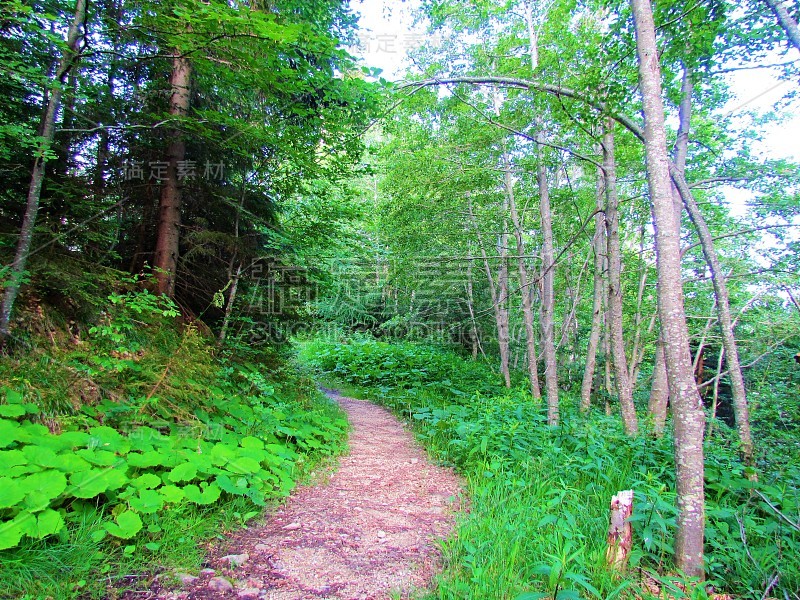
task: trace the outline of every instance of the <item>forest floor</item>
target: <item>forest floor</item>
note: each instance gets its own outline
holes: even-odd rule
[[[449,535],[462,499],[462,483],[451,470],[432,464],[411,433],[388,410],[365,401],[347,398],[328,392],[347,413],[352,429],[349,439],[349,454],[340,458],[337,470],[325,481],[297,489],[292,496],[260,525],[248,527],[210,549],[206,568],[195,578],[187,574],[177,575],[184,587],[171,591],[164,589],[156,596],[165,599],[258,598],[272,600],[292,600],[326,598],[346,600],[364,599],[407,598],[426,587],[441,564],[437,541]]]

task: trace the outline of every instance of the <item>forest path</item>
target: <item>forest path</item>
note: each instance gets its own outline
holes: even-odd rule
[[[452,471],[430,463],[423,449],[416,444],[411,433],[387,410],[365,401],[342,397],[334,392],[327,392],[347,413],[352,429],[349,441],[350,453],[340,458],[338,468],[326,482],[298,489],[264,524],[238,532],[221,548],[214,551],[208,561],[215,573],[208,569],[181,591],[168,593],[165,598],[205,599],[216,598],[259,598],[269,600],[290,600],[328,598],[345,600],[407,597],[416,588],[425,588],[440,563],[436,542],[451,531],[461,492],[461,483]],[[241,555],[244,563],[231,569],[232,555]]]

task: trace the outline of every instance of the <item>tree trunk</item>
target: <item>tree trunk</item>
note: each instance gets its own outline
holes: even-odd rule
[[[798,50],[800,50],[800,31],[797,23],[779,0],[764,0],[764,2],[772,11],[776,17],[782,29],[783,29],[792,45]]]
[[[528,289],[530,284],[525,259],[525,252],[521,221],[517,210],[513,188],[508,157],[504,154],[504,180],[517,249],[517,260],[521,291],[521,303],[526,334],[527,356],[530,389],[533,398],[537,401],[541,399],[538,370],[538,360],[536,348],[536,335],[534,327],[534,318],[531,297]]]
[[[511,388],[510,371],[510,342],[509,319],[509,289],[507,253],[508,247],[507,225],[505,217],[507,207],[503,206],[503,217],[501,225],[502,229],[497,239],[497,253],[500,258],[497,280],[498,284],[498,339],[502,373],[506,388]]]
[[[639,432],[636,412],[633,402],[624,342],[621,279],[621,251],[619,233],[619,221],[613,124],[610,118],[606,124],[606,130],[603,139],[603,168],[605,181],[608,270],[608,308],[611,346],[615,379],[625,431],[629,435],[635,435]]]
[[[602,210],[604,204],[603,199],[605,192],[603,175],[602,170],[598,168],[597,178],[596,195],[595,233],[593,241],[594,253],[594,284],[592,318],[590,334],[586,354],[586,362],[581,389],[581,412],[587,412],[591,405],[591,396],[597,353],[603,322],[603,298],[605,287],[603,276],[603,269],[606,250],[605,235],[605,216]]]
[[[648,410],[653,422],[653,429],[655,436],[660,438],[663,435],[666,423],[667,411],[667,407],[669,396],[669,391],[663,340],[660,335],[657,343],[656,354]]]
[[[697,230],[702,250],[711,271],[719,321],[722,334],[722,341],[731,382],[732,394],[737,429],[741,443],[744,462],[749,466],[754,466],[754,446],[751,433],[749,411],[744,380],[735,338],[726,279],[714,247],[713,238],[703,215],[684,179],[684,168],[688,146],[688,137],[691,118],[693,88],[689,69],[684,65],[682,90],[683,96],[680,108],[680,125],[674,165],[672,171],[675,187],[686,208],[692,222]]]
[[[64,51],[57,67],[40,128],[40,139],[34,160],[27,198],[26,206],[18,242],[6,285],[0,312],[0,343],[4,343],[8,336],[11,315],[16,298],[19,292],[31,246],[39,206],[47,159],[55,135],[55,118],[60,105],[62,94],[62,87],[71,69],[79,58],[79,43],[82,38],[81,27],[84,23],[86,14],[86,0],[77,0],[73,19],[68,30],[66,43],[67,47]]]
[[[705,416],[692,372],[681,275],[680,227],[672,197],[666,139],[664,108],[662,99],[661,78],[651,0],[631,0],[635,26],[640,83],[645,121],[644,134],[649,188],[655,221],[658,283],[659,312],[665,348],[668,383],[673,404],[675,428],[674,436],[678,506],[675,558],[676,566],[689,576],[702,578],[704,574],[703,552],[704,532],[704,483],[703,440]]]
[[[239,261],[235,275],[230,279],[231,285],[225,309],[225,313],[222,326],[219,335],[218,340],[221,345],[225,341],[233,308],[236,298],[238,286],[242,271],[243,266],[241,261]]]
[[[548,408],[548,424],[556,427],[559,423],[559,407],[557,365],[554,338],[554,249],[552,225],[552,218],[546,168],[543,155],[540,150],[538,170],[538,180],[542,234],[543,238],[542,247],[542,304],[541,319],[542,341],[545,369],[545,385]]]
[[[159,206],[159,219],[153,265],[155,272],[157,293],[173,297],[175,290],[175,280],[179,255],[182,183],[178,177],[178,163],[185,160],[185,143],[179,130],[172,131],[167,153],[167,163],[166,178],[162,185]],[[179,119],[187,114],[190,104],[190,90],[191,68],[187,59],[175,51],[170,79],[171,93],[169,112],[171,117]]]
[[[473,212],[471,201],[468,201],[468,207],[469,215],[476,233],[485,271],[489,285],[491,298],[495,319],[498,337],[498,342],[501,358],[501,373],[507,386],[510,387],[510,374],[508,364],[508,338],[507,329],[505,334],[503,333],[504,323],[507,325],[507,312],[504,320],[502,306],[503,296],[498,293],[498,287],[493,276],[491,267],[483,241],[483,237],[479,226]]]

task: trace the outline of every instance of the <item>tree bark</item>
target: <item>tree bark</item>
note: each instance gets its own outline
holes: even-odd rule
[[[469,215],[476,233],[485,271],[487,277],[496,324],[501,361],[500,362],[502,376],[507,387],[510,387],[510,375],[508,361],[508,337],[507,328],[504,335],[504,322],[507,327],[507,309],[505,318],[504,318],[502,305],[503,297],[498,291],[499,286],[495,281],[483,241],[483,237],[479,226],[473,212],[471,200],[468,203]]]
[[[559,404],[557,364],[554,337],[554,249],[552,225],[552,217],[546,168],[543,155],[540,150],[538,170],[538,180],[542,234],[543,238],[542,247],[542,304],[541,319],[542,341],[545,369],[545,385],[548,408],[548,424],[556,427],[559,423]]]
[[[508,269],[508,246],[507,223],[505,219],[507,206],[503,206],[503,218],[501,224],[502,230],[497,239],[497,253],[500,258],[497,280],[498,284],[498,339],[502,374],[506,388],[511,388],[510,371],[510,342],[509,319],[509,292]]]
[[[704,534],[704,483],[703,440],[705,416],[692,372],[688,330],[686,322],[681,274],[680,227],[672,197],[666,140],[664,108],[662,98],[661,77],[651,0],[631,0],[636,36],[639,76],[645,120],[644,134],[649,188],[655,218],[659,309],[667,370],[668,383],[673,403],[675,430],[674,438],[678,505],[675,557],[676,566],[689,576],[702,578],[704,574],[703,550]]]
[[[798,50],[800,50],[800,30],[796,21],[789,13],[779,0],[764,0],[764,2],[771,10],[777,19],[779,24],[786,34],[792,45]]]
[[[654,435],[659,438],[663,435],[666,423],[669,392],[663,338],[659,335],[657,344],[653,376],[648,407],[648,411],[652,418]]]
[[[586,361],[581,390],[581,412],[590,410],[592,386],[596,364],[596,359],[603,321],[603,297],[605,290],[603,275],[604,260],[606,251],[605,234],[606,236],[605,216],[602,211],[604,203],[603,199],[605,192],[604,181],[602,169],[598,168],[597,173],[596,198],[595,233],[593,241],[594,253],[594,283],[592,317],[591,329],[586,354]]]
[[[185,143],[179,130],[175,128],[171,133],[171,137],[167,152],[167,163],[166,178],[162,185],[159,206],[159,219],[153,265],[155,272],[157,293],[173,297],[175,290],[175,280],[179,255],[181,212],[182,183],[179,179],[178,163],[185,161]],[[176,119],[184,117],[188,112],[190,104],[190,89],[191,67],[187,59],[176,50],[173,59],[170,81],[171,93],[169,111],[170,116]]]
[[[618,196],[617,191],[613,121],[608,119],[603,140],[603,168],[605,181],[608,270],[608,306],[611,346],[615,379],[625,431],[629,435],[635,435],[639,432],[636,412],[633,402],[624,342],[621,278],[621,252],[619,230]]]
[[[40,129],[40,141],[34,159],[24,215],[18,242],[6,285],[0,312],[0,343],[4,343],[8,337],[11,314],[21,285],[31,246],[36,220],[38,213],[42,187],[45,175],[45,167],[55,134],[55,118],[61,102],[63,85],[69,73],[79,58],[79,43],[83,36],[81,29],[86,17],[86,0],[77,0],[73,19],[68,29],[66,45],[56,70],[54,80],[47,102]]]
[[[241,261],[239,261],[235,275],[232,275],[231,280],[231,285],[226,304],[224,317],[218,340],[220,344],[224,343],[227,335],[233,308],[237,295],[238,285],[241,275],[243,266]]]
[[[534,317],[531,298],[529,291],[529,280],[527,267],[525,263],[525,253],[521,222],[516,205],[508,157],[504,154],[504,180],[517,249],[517,260],[521,291],[521,303],[526,334],[527,354],[529,380],[531,393],[534,400],[541,400],[541,392],[539,383],[538,362],[536,347],[536,335],[534,327]]]

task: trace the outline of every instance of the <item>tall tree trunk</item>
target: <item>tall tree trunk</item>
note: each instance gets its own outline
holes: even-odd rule
[[[481,231],[473,212],[471,200],[468,203],[469,215],[476,233],[485,271],[489,285],[490,292],[497,330],[501,359],[500,363],[502,376],[507,387],[510,387],[510,376],[508,360],[508,355],[507,308],[504,315],[502,303],[504,301],[502,291],[498,291],[500,285],[496,284],[488,257],[486,251]],[[506,328],[504,334],[504,323]],[[507,288],[505,293],[507,296]]]
[[[166,178],[162,185],[159,206],[159,218],[153,264],[155,271],[157,293],[173,297],[175,290],[175,280],[179,255],[182,183],[178,176],[178,164],[185,160],[185,144],[180,130],[176,128],[171,133],[171,137],[167,152],[167,163]],[[190,106],[190,90],[191,68],[187,59],[176,50],[173,59],[170,81],[171,93],[169,111],[171,117],[179,119],[187,114]]]
[[[545,385],[548,409],[548,424],[556,427],[559,423],[559,398],[557,365],[554,336],[554,248],[552,224],[552,217],[546,167],[541,149],[539,153],[538,177],[541,223],[543,240],[542,245],[542,304],[541,319],[542,341],[545,369]]]
[[[593,240],[594,254],[594,282],[592,320],[590,334],[586,354],[586,362],[581,389],[581,412],[587,412],[591,405],[591,396],[597,353],[603,322],[603,297],[605,290],[603,271],[606,248],[605,237],[606,233],[605,222],[605,216],[602,211],[604,204],[603,198],[605,193],[604,181],[602,169],[598,168],[596,194],[595,233]]]
[[[511,388],[510,371],[510,341],[509,318],[509,290],[508,267],[508,246],[507,223],[505,217],[508,208],[505,201],[502,212],[503,216],[501,224],[502,230],[497,239],[497,253],[500,258],[497,280],[498,284],[498,337],[501,365],[501,371],[507,388]]]
[[[526,342],[529,380],[532,397],[537,401],[541,399],[538,370],[538,360],[536,348],[536,335],[534,327],[534,317],[531,298],[528,288],[530,284],[527,267],[525,263],[525,253],[521,219],[520,219],[516,205],[508,157],[504,154],[504,180],[517,249],[517,260],[521,291],[521,303],[526,334]]]
[[[640,83],[645,121],[644,133],[649,190],[655,219],[659,310],[666,357],[668,384],[673,404],[675,428],[674,438],[678,505],[675,557],[676,566],[689,576],[702,578],[704,574],[703,550],[704,534],[704,474],[703,441],[705,415],[693,376],[689,348],[689,336],[686,322],[681,271],[680,225],[672,198],[661,84],[661,75],[652,10],[650,0],[631,0],[635,26]]]
[[[780,0],[764,0],[764,3],[769,7],[776,17],[782,29],[783,29],[792,45],[798,50],[800,50],[800,30],[796,21],[789,13]]]
[[[470,316],[470,333],[472,349],[472,355],[473,361],[477,359],[479,348],[481,351],[477,325],[475,317],[474,308],[473,277],[473,260],[471,257],[471,252],[467,251],[470,256],[467,266],[467,280],[466,285],[467,301],[467,305]]]
[[[240,259],[235,274],[232,273],[232,267],[229,270],[231,285],[227,300],[223,322],[218,338],[218,341],[221,345],[225,341],[230,322],[234,304],[236,299],[239,281],[241,276],[243,265]]]
[[[79,58],[79,43],[83,36],[81,29],[86,17],[86,0],[77,0],[73,20],[69,26],[65,48],[56,70],[53,84],[51,88],[40,128],[40,140],[36,151],[27,198],[26,206],[18,242],[6,285],[0,312],[0,343],[4,343],[8,336],[11,314],[23,277],[32,241],[35,224],[38,213],[47,157],[54,138],[55,130],[55,118],[61,102],[63,85],[69,73]]]
[[[619,232],[619,221],[613,122],[610,118],[606,124],[605,134],[603,138],[603,168],[605,180],[608,269],[608,312],[615,381],[625,430],[628,435],[635,435],[639,432],[636,412],[633,402],[624,342],[621,278],[621,252]]]
[[[735,338],[726,279],[714,247],[713,238],[703,215],[684,179],[684,169],[688,146],[688,138],[691,119],[693,86],[689,69],[684,65],[682,90],[683,96],[680,107],[680,124],[673,170],[673,189],[683,201],[692,222],[697,230],[702,250],[711,272],[725,356],[731,382],[732,394],[736,423],[741,445],[744,462],[749,466],[754,466],[754,446],[751,433],[749,411],[743,374]]]

